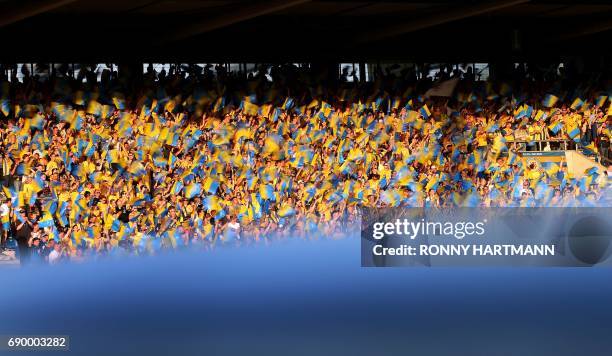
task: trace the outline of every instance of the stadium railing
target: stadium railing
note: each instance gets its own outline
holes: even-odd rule
[[[550,149],[550,151],[565,151],[577,148],[578,144],[573,141],[565,139],[550,139],[548,140],[515,140],[511,142],[508,142],[508,146],[514,144],[516,149],[520,152],[535,151],[549,151],[546,149],[547,145]]]

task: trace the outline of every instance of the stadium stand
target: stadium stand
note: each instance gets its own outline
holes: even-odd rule
[[[43,81],[22,69],[20,80],[14,70],[2,79],[1,114],[3,210],[2,217],[4,240],[10,236],[18,241],[21,259],[54,261],[112,252],[147,253],[169,248],[198,244],[207,247],[227,243],[250,243],[288,236],[307,238],[320,231],[327,236],[340,236],[347,227],[358,222],[360,207],[411,206],[440,207],[463,206],[599,206],[608,198],[609,184],[605,167],[582,153],[609,158],[611,106],[602,83],[594,81],[578,86],[565,87],[561,78],[534,86],[528,80],[509,82],[477,81],[468,74],[439,69],[436,80],[378,72],[373,82],[344,82],[326,87],[316,81],[307,68],[281,64],[251,76],[197,67],[184,70],[177,66],[158,73],[149,66],[139,82],[129,82],[117,71],[105,70],[99,77],[84,67],[78,74],[60,70]],[[546,160],[533,157],[561,157]]]
[[[318,231],[327,236],[339,236],[359,219],[360,208],[371,206],[609,206],[611,61],[603,48],[609,36],[611,2],[598,0],[575,3],[562,0],[483,0],[461,5],[450,1],[389,1],[364,3],[348,0],[226,1],[139,1],[7,0],[0,2],[0,60],[0,149],[2,246],[17,242],[22,256],[47,262],[115,252],[147,253],[196,243],[208,248],[223,243],[251,243],[289,236],[308,238]]]

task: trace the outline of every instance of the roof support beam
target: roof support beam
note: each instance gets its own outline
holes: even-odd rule
[[[261,3],[256,3],[243,5],[235,11],[228,11],[222,15],[208,19],[202,22],[184,26],[178,29],[163,39],[164,43],[181,40],[196,35],[208,32],[235,24],[292,7],[309,2],[311,0],[274,0]]]
[[[559,40],[568,40],[581,37],[586,36],[597,34],[611,30],[612,30],[612,20],[604,20],[606,21],[597,22],[581,27],[574,29],[574,30],[563,33],[559,36]]]
[[[358,39],[355,43],[365,43],[379,40],[432,27],[451,22],[483,14],[529,2],[531,0],[501,0],[499,1],[484,2],[470,6],[463,6],[444,11],[413,21],[389,26],[367,34]]]
[[[29,18],[52,10],[76,1],[78,0],[43,0],[41,1],[21,0],[18,6],[13,5],[10,9],[5,10],[0,17],[0,27],[6,26],[20,21]]]

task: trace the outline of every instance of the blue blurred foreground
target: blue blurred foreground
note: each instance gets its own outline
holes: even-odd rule
[[[69,335],[71,353],[82,355],[177,355],[186,354],[209,355],[341,355],[441,355],[609,355],[612,348],[610,334],[612,318],[612,270],[592,268],[537,269],[519,268],[495,269],[395,268],[377,269],[360,267],[359,238],[341,240],[298,241],[251,248],[221,249],[207,253],[184,252],[154,257],[115,260],[40,268],[7,268],[0,270],[2,309],[0,316],[0,335]]]

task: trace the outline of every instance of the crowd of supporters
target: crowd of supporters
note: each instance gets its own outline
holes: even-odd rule
[[[10,239],[17,240],[22,260],[54,262],[116,252],[143,253],[189,245],[211,246],[239,241],[242,245],[286,237],[338,236],[358,224],[361,207],[544,206],[598,206],[608,202],[610,191],[607,172],[594,166],[582,174],[571,175],[565,163],[539,163],[522,156],[521,151],[577,148],[605,164],[610,157],[611,107],[605,85],[598,81],[566,84],[562,79],[534,81],[526,77],[506,82],[480,82],[456,73],[441,73],[439,81],[457,79],[452,94],[437,95],[433,80],[379,72],[374,82],[325,84],[313,75],[291,66],[278,66],[269,75],[239,76],[221,70],[155,72],[150,70],[137,77],[106,71],[98,81],[95,74],[82,71],[77,77],[60,72],[45,81],[25,73],[23,79],[1,77],[0,118],[0,163],[2,246]]]

